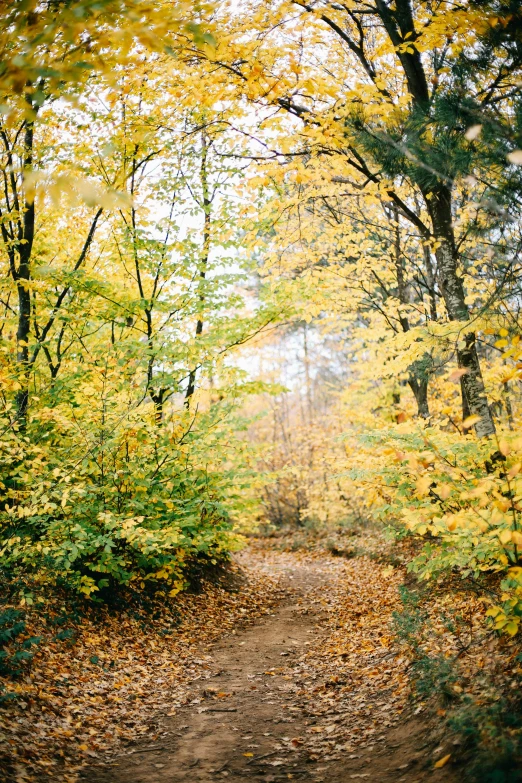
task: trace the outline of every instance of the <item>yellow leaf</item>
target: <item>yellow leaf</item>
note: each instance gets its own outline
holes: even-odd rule
[[[248,757],[253,757],[254,754],[250,752],[246,752],[248,753],[244,753],[243,756]]]
[[[416,483],[417,492],[421,495],[425,495],[428,494],[429,489],[432,482],[432,477],[429,475],[423,476],[418,479]]]
[[[522,546],[522,535],[521,533],[517,531],[513,531],[511,534],[511,538],[512,542],[518,546]]]
[[[475,414],[468,417],[463,421],[462,425],[463,429],[469,429],[476,424],[476,423],[480,421],[480,416],[479,416]]]
[[[458,381],[464,375],[468,374],[468,369],[464,368],[460,368],[452,371],[448,377],[448,380],[454,382]]]
[[[440,499],[445,500],[450,496],[451,492],[451,488],[447,485],[442,485],[437,488],[437,494],[442,498]]]
[[[443,767],[447,764],[451,757],[451,754],[448,754],[435,763],[434,766],[435,769],[439,769]]]
[[[510,542],[512,539],[512,532],[509,530],[505,529],[499,532],[499,538],[502,544],[506,544]]]
[[[507,456],[510,452],[511,449],[505,439],[501,439],[499,443],[499,451],[500,451],[502,455]]]

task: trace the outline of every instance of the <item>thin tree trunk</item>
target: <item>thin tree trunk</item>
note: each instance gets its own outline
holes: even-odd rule
[[[432,261],[430,247],[424,243],[423,248],[426,276],[426,280],[428,287],[428,293],[430,313],[430,317],[432,321],[437,321],[438,317],[437,312],[437,307],[435,285],[435,276]]]
[[[202,134],[202,155],[201,160],[200,175],[202,191],[202,200],[201,204],[204,211],[204,220],[202,253],[200,261],[198,301],[201,309],[196,323],[195,338],[199,338],[203,331],[203,321],[202,310],[205,300],[205,293],[203,288],[206,275],[209,258],[211,233],[211,201],[208,182],[208,176],[207,163],[209,147],[209,141],[204,131]],[[196,377],[197,369],[195,368],[190,371],[185,398],[185,403],[186,407],[190,407],[190,402],[196,387]]]
[[[313,407],[312,402],[312,388],[310,370],[310,362],[308,348],[308,338],[307,334],[308,326],[304,321],[303,330],[304,365],[305,375],[306,395],[307,413],[308,425],[310,426],[312,422],[312,411]]]
[[[29,343],[31,319],[31,294],[30,290],[31,272],[31,258],[34,239],[35,219],[35,210],[34,199],[29,200],[25,194],[23,201],[23,216],[20,215],[17,247],[19,263],[14,275],[16,281],[18,300],[18,324],[16,336],[17,340],[17,361],[19,369],[18,379],[20,386],[15,399],[19,429],[25,429],[27,421],[27,413],[29,401]],[[32,169],[33,163],[34,129],[34,118],[27,118],[24,139],[23,176]]]
[[[393,203],[392,210],[395,227],[394,236],[394,260],[396,272],[398,295],[399,300],[401,304],[408,304],[408,298],[407,285],[404,272],[403,258],[401,248],[401,240],[399,220],[399,212],[397,206]],[[410,375],[408,383],[415,397],[417,405],[417,417],[427,419],[430,415],[428,400],[428,385],[429,381],[428,376],[425,372],[420,373],[415,364],[410,367]],[[402,329],[406,334],[410,329],[409,319],[403,312],[399,312],[399,318]],[[431,359],[427,353],[425,357],[427,362]]]
[[[428,378],[422,379],[410,377],[408,383],[415,397],[417,405],[417,414],[419,418],[429,419],[430,415],[428,400]]]
[[[165,389],[162,388],[157,391],[151,394],[151,398],[153,402],[154,406],[154,412],[155,422],[157,425],[161,425],[163,421],[163,414]]]
[[[469,321],[469,310],[466,303],[463,282],[457,271],[458,254],[456,249],[452,222],[451,191],[447,185],[440,185],[436,188],[423,193],[432,223],[434,237],[438,245],[435,251],[438,264],[439,283],[450,320],[464,322]],[[485,392],[476,344],[476,337],[474,333],[466,333],[457,343],[457,354],[458,366],[466,371],[461,380],[463,403],[463,411],[479,417],[475,429],[478,437],[485,437],[495,433],[495,426]]]

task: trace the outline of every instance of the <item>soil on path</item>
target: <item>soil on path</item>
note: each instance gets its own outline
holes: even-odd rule
[[[451,783],[458,778],[451,764],[435,770],[436,754],[428,725],[419,718],[407,714],[376,729],[382,732],[378,741],[358,747],[327,742],[329,734],[335,737],[357,709],[357,687],[343,702],[349,706],[331,713],[325,722],[324,713],[316,710],[317,700],[307,695],[306,707],[298,699],[288,671],[315,648],[320,649],[328,631],[326,620],[327,610],[318,598],[328,590],[328,581],[337,578],[331,562],[271,556],[264,567],[279,576],[288,590],[286,599],[273,613],[250,628],[227,636],[211,648],[200,651],[209,660],[205,675],[193,682],[191,703],[158,717],[161,728],[157,740],[136,746],[103,765],[84,770],[82,780],[88,783],[166,783],[228,780],[233,781],[277,781],[290,780],[338,783],[356,780],[390,783],[398,781]],[[317,736],[316,753],[312,743]]]

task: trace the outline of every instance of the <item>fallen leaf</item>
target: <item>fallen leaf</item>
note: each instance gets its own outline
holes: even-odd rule
[[[439,769],[443,767],[447,764],[451,757],[451,754],[447,754],[447,755],[443,757],[434,764],[434,769]]]

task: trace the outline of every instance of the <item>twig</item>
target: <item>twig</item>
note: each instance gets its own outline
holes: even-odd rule
[[[247,764],[253,763],[265,758],[275,755],[281,751],[276,750],[271,752],[270,752],[256,757],[248,760]]]

